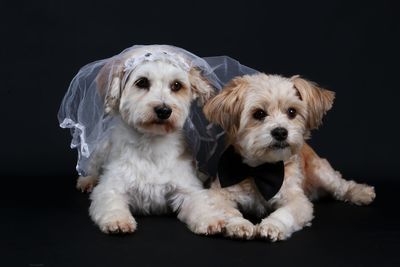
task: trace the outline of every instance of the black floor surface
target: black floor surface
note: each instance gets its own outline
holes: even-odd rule
[[[39,177],[2,177],[1,202],[1,253],[0,266],[164,266],[346,266],[400,266],[400,246],[399,183],[382,181],[376,184],[377,198],[373,204],[367,207],[359,207],[331,200],[321,201],[315,204],[315,218],[312,226],[296,233],[287,241],[272,243],[263,240],[245,241],[232,240],[221,237],[207,237],[194,235],[180,222],[172,216],[137,217],[139,229],[133,235],[115,236],[102,234],[89,218],[87,210],[89,205],[88,195],[78,192],[74,187],[74,179],[62,177],[43,178]]]

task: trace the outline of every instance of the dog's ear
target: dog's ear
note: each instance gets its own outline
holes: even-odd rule
[[[200,106],[203,106],[211,97],[215,95],[215,90],[213,86],[203,77],[200,71],[196,68],[192,68],[189,73],[189,76],[190,84],[193,94],[194,99],[197,99]]]
[[[318,128],[322,124],[322,119],[326,112],[331,109],[335,96],[334,92],[324,89],[320,87],[316,84],[301,78],[298,75],[291,77],[295,89],[296,89],[301,100],[306,102],[308,113],[307,125],[310,130]]]
[[[123,69],[122,64],[120,64],[119,60],[112,60],[105,64],[101,69],[98,74],[96,78],[96,84],[101,96],[105,98],[104,106],[106,114],[118,112],[119,103],[121,95],[121,82],[123,74]]]
[[[236,77],[227,84],[222,90],[219,94],[214,97],[205,105],[203,110],[208,120],[214,123],[219,125],[232,136],[236,133],[239,128],[240,124],[240,115],[243,109],[244,105],[244,94],[246,90],[247,83],[243,77]]]

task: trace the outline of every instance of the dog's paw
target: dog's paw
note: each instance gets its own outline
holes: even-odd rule
[[[287,232],[286,226],[279,220],[275,218],[269,218],[269,217],[265,219],[257,226],[257,233],[261,238],[265,238],[270,240],[273,242],[287,239],[290,235],[291,234]]]
[[[137,224],[134,218],[130,215],[128,216],[113,216],[112,219],[106,221],[100,224],[99,226],[102,232],[109,234],[125,234],[132,233],[136,230],[137,226]]]
[[[87,192],[87,193],[91,192],[98,181],[98,177],[94,176],[80,176],[77,181],[76,188],[82,192]]]
[[[347,200],[357,205],[367,205],[369,204],[375,199],[376,195],[374,187],[364,184],[356,184],[347,192],[346,196]]]
[[[255,236],[256,232],[256,227],[249,221],[241,217],[232,217],[234,218],[230,218],[225,226],[224,233],[224,235],[233,238],[247,239],[251,239]]]
[[[221,233],[224,229],[226,224],[226,220],[224,218],[220,218],[216,217],[217,218],[213,218],[201,219],[197,221],[193,224],[189,225],[189,227],[191,231],[197,234],[206,235],[212,235]]]

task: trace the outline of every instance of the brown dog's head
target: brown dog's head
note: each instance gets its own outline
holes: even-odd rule
[[[247,164],[254,166],[267,162],[274,162],[288,159],[291,155],[296,154],[303,145],[311,130],[317,128],[322,122],[323,115],[331,108],[334,97],[334,93],[319,87],[315,84],[297,76],[286,78],[276,75],[257,74],[238,77],[232,80],[221,92],[207,103],[204,108],[204,113],[210,121],[219,125],[226,131],[228,140],[243,157]]]

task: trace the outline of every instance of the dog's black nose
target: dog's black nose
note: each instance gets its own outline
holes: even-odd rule
[[[172,109],[169,107],[165,105],[160,105],[162,106],[156,106],[154,109],[155,112],[158,118],[162,120],[165,120],[169,118],[172,112]]]
[[[283,141],[286,140],[287,136],[288,136],[288,132],[287,129],[280,127],[278,127],[276,128],[271,131],[271,135],[277,140],[279,141]]]

